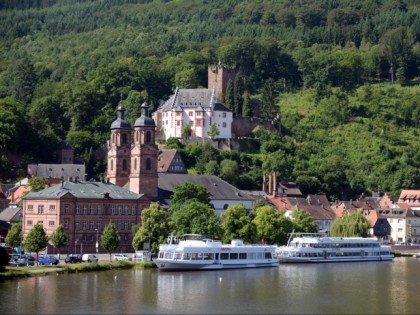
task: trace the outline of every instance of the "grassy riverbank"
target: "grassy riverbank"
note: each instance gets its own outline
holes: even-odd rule
[[[35,276],[45,275],[53,273],[58,274],[99,271],[103,271],[117,269],[131,269],[136,268],[140,269],[149,268],[154,268],[157,266],[152,262],[142,262],[136,263],[129,261],[120,261],[116,262],[100,261],[96,263],[63,264],[55,265],[24,267],[13,267],[7,266],[5,272],[0,274],[0,280],[7,280]]]

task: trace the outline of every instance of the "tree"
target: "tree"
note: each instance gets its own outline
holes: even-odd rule
[[[14,223],[16,224],[12,224],[12,226],[10,230],[9,230],[5,239],[5,242],[10,246],[15,248],[21,246],[22,242],[22,227],[21,223]]]
[[[221,216],[222,223],[221,225],[223,232],[223,237],[222,239],[225,244],[236,238],[242,239],[246,243],[253,243],[256,239],[257,234],[256,227],[249,215],[247,210],[243,204],[239,204],[237,205],[229,206],[225,212]]]
[[[66,234],[64,230],[64,227],[60,224],[57,228],[51,235],[50,239],[52,244],[56,247],[59,254],[59,248],[66,246],[67,244],[68,239]]]
[[[150,248],[151,252],[157,252],[160,244],[164,243],[166,238],[171,231],[173,225],[170,219],[170,215],[169,211],[164,209],[158,204],[151,204],[149,208],[143,209],[141,215],[141,225],[139,229],[135,235],[132,243],[135,250],[142,248],[142,244],[146,242],[150,242]]]
[[[192,134],[192,130],[190,125],[188,124],[187,124],[183,127],[181,135],[182,135],[183,140],[184,138],[185,140],[190,138]]]
[[[12,166],[8,159],[5,155],[2,155],[0,158],[0,181],[4,181],[3,182],[9,179],[10,179],[11,173],[11,168]]]
[[[224,159],[220,164],[220,177],[232,185],[236,186],[238,179],[239,167],[237,162],[233,160],[228,159]]]
[[[110,260],[111,262],[111,253],[116,251],[119,246],[120,242],[119,234],[115,225],[111,220],[106,227],[104,229],[103,233],[101,237],[101,244],[104,249],[109,253]]]
[[[31,102],[37,83],[38,79],[33,65],[31,61],[27,56],[18,62],[15,72],[14,71],[15,75],[13,79],[13,89],[17,100],[24,104],[28,104]]]
[[[263,243],[268,244],[286,244],[287,240],[287,234],[293,231],[293,222],[282,213],[267,205],[256,209],[256,215],[253,222],[256,226],[257,230],[257,236]]]
[[[43,177],[31,177],[28,182],[31,187],[31,192],[37,192],[44,189],[48,187],[50,187],[50,183],[47,178]]]
[[[206,164],[204,174],[207,175],[213,175],[218,176],[220,172],[220,168],[216,160],[211,160]]]
[[[225,107],[233,112],[234,112],[235,108],[234,110],[234,82],[231,80],[229,80],[226,87],[226,94],[224,95],[224,99],[223,99]]]
[[[276,100],[274,83],[273,79],[269,78],[265,83],[262,90],[262,99],[261,110],[262,118],[266,120],[273,120],[276,115],[277,110],[276,105]]]
[[[252,103],[249,92],[247,91],[246,90],[243,96],[242,113],[242,117],[252,117],[253,115],[253,110]]]
[[[25,239],[24,238],[23,246],[27,252],[36,252],[37,259],[37,263],[38,265],[38,261],[39,251],[44,249],[48,246],[49,239],[44,229],[42,224],[38,223],[34,225],[34,226],[29,232]]]
[[[221,237],[220,219],[217,215],[213,207],[208,204],[203,203],[195,199],[193,200],[188,200],[182,204],[176,203],[171,207],[172,213],[172,219],[174,223],[174,227],[177,236],[191,233],[196,234],[211,235],[216,239]]]
[[[301,211],[297,210],[298,211],[293,211],[291,217],[293,225],[293,228],[295,232],[309,233],[313,233],[317,232],[317,226],[313,218],[309,213],[305,211]]]
[[[212,124],[207,132],[207,135],[212,139],[213,139],[218,136],[219,136],[220,132],[218,128],[216,123],[212,123]]]
[[[358,212],[353,212],[355,213],[350,213],[346,214],[339,218],[336,218],[333,223],[330,230],[330,235],[338,237],[369,237],[369,231],[370,223],[363,214]]]
[[[188,183],[189,182],[182,184],[175,187],[173,194],[171,197],[171,202],[172,206],[177,205],[181,205],[191,200],[195,200],[207,205],[210,205],[210,194],[206,188],[203,185]]]

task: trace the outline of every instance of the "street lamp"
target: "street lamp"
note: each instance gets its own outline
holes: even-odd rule
[[[96,253],[98,253],[99,244],[98,241],[98,229],[94,229],[96,230]]]

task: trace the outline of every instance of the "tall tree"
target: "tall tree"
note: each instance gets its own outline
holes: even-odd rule
[[[191,233],[196,234],[210,235],[217,239],[221,237],[220,219],[217,215],[212,206],[198,201],[195,199],[191,199],[182,204],[176,203],[171,207],[172,215],[172,219],[174,223],[174,227],[176,230],[176,235],[178,236]]]
[[[229,80],[227,84],[226,91],[226,93],[223,100],[225,107],[233,112],[235,112],[234,103],[234,82],[231,80]]]
[[[370,223],[362,213],[357,212],[353,213],[346,214],[339,218],[336,218],[333,223],[330,230],[330,235],[338,237],[369,237],[369,231]]]
[[[115,225],[111,220],[104,229],[103,233],[101,237],[101,243],[102,247],[109,253],[110,262],[111,260],[111,253],[116,251],[120,244],[120,238],[117,229]]]
[[[253,108],[249,92],[247,91],[245,91],[245,92],[243,95],[242,115],[242,117],[252,117],[253,115]]]
[[[243,204],[239,204],[237,205],[233,205],[228,207],[226,211],[221,215],[222,224],[221,225],[223,232],[223,242],[227,243],[236,238],[242,239],[246,243],[253,243],[256,239],[257,232],[256,227],[249,215],[247,210]]]
[[[49,240],[49,239],[42,225],[43,224],[38,223],[34,225],[34,226],[30,231],[24,240],[23,245],[23,246],[27,252],[36,252],[37,261],[37,265],[38,263],[39,252],[47,247]]]
[[[270,206],[264,206],[256,209],[256,215],[253,221],[257,228],[257,236],[263,243],[268,244],[286,244],[287,240],[287,234],[293,231],[293,224],[291,220],[285,216],[282,212],[279,212]]]
[[[19,60],[14,73],[13,84],[13,89],[15,94],[16,100],[24,104],[28,104],[31,102],[37,83],[38,78],[35,72],[35,69],[31,61],[28,57]]]
[[[12,247],[17,247],[21,246],[23,237],[22,236],[22,227],[21,223],[14,223],[16,224],[12,224],[12,226],[10,230],[9,230],[5,239],[6,244],[7,244]]]
[[[276,99],[274,81],[270,78],[265,82],[262,90],[262,94],[261,113],[263,119],[268,120],[273,120],[276,115],[278,111],[276,103]]]
[[[132,243],[135,250],[141,249],[143,244],[150,241],[150,252],[157,252],[160,244],[164,243],[166,238],[172,231],[173,225],[170,219],[170,212],[164,209],[158,204],[151,204],[149,208],[143,209],[141,215],[141,225],[134,237]]]
[[[207,205],[210,205],[210,194],[206,188],[203,185],[188,183],[189,182],[182,184],[175,187],[173,194],[171,197],[171,205],[177,205],[175,204],[181,205],[189,201],[194,200],[198,201]]]
[[[60,248],[61,248],[67,245],[68,238],[64,230],[64,227],[60,224],[55,231],[51,234],[50,239],[52,244],[54,245],[58,252],[58,255],[60,252]]]

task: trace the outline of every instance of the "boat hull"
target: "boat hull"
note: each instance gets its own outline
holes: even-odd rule
[[[232,263],[231,264],[221,263],[213,262],[215,263],[201,263],[203,262],[195,263],[191,263],[191,261],[186,262],[169,260],[164,260],[156,259],[154,262],[160,270],[165,271],[177,271],[210,270],[235,269],[252,268],[271,267],[275,267],[279,266],[278,260],[273,260],[265,262],[253,263],[238,264]]]
[[[338,258],[340,257],[324,259],[322,258],[316,259],[316,258],[294,257],[279,257],[278,259],[279,263],[329,263],[348,262],[352,262],[375,261],[391,261],[393,260],[393,256],[389,256],[384,257],[378,257],[358,258],[354,257],[350,258]]]

